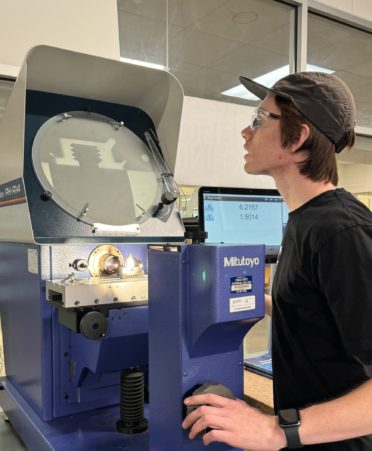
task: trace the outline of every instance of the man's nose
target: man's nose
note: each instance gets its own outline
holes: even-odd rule
[[[251,139],[253,135],[252,133],[251,126],[248,126],[248,127],[243,130],[242,130],[241,134],[242,136],[245,140],[249,140]]]

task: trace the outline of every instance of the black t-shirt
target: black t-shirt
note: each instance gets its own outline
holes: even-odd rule
[[[337,398],[369,380],[369,368],[362,363],[371,363],[372,337],[372,212],[349,193],[342,189],[326,191],[290,213],[283,241],[273,286],[273,367],[275,411],[291,408],[302,408]],[[307,450],[368,450],[372,450],[372,435],[362,438],[327,444],[307,446]]]

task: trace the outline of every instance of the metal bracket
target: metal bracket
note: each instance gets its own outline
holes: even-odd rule
[[[110,124],[117,128],[117,130],[119,130],[123,127],[121,126],[124,126],[124,122],[123,121],[119,122],[113,121],[109,121]]]

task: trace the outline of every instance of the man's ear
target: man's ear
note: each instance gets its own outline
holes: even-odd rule
[[[293,143],[292,147],[291,152],[294,153],[300,148],[310,135],[310,130],[308,126],[309,125],[303,124],[301,126],[301,130],[297,137],[296,141]]]

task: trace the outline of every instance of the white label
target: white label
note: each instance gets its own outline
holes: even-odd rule
[[[31,273],[38,274],[38,251],[33,249],[28,249],[28,271]]]
[[[243,284],[241,285],[232,285],[231,287],[231,291],[236,291],[240,290],[243,291],[252,290],[252,284]]]
[[[254,295],[252,296],[247,296],[234,298],[230,298],[230,313],[232,313],[244,311],[251,310],[255,309],[256,305],[256,300]]]
[[[122,235],[129,234],[133,234],[137,235],[141,233],[139,224],[133,224],[121,226],[114,226],[105,224],[95,223],[94,222],[95,233],[98,234],[109,234],[110,236],[115,235],[121,236]]]

